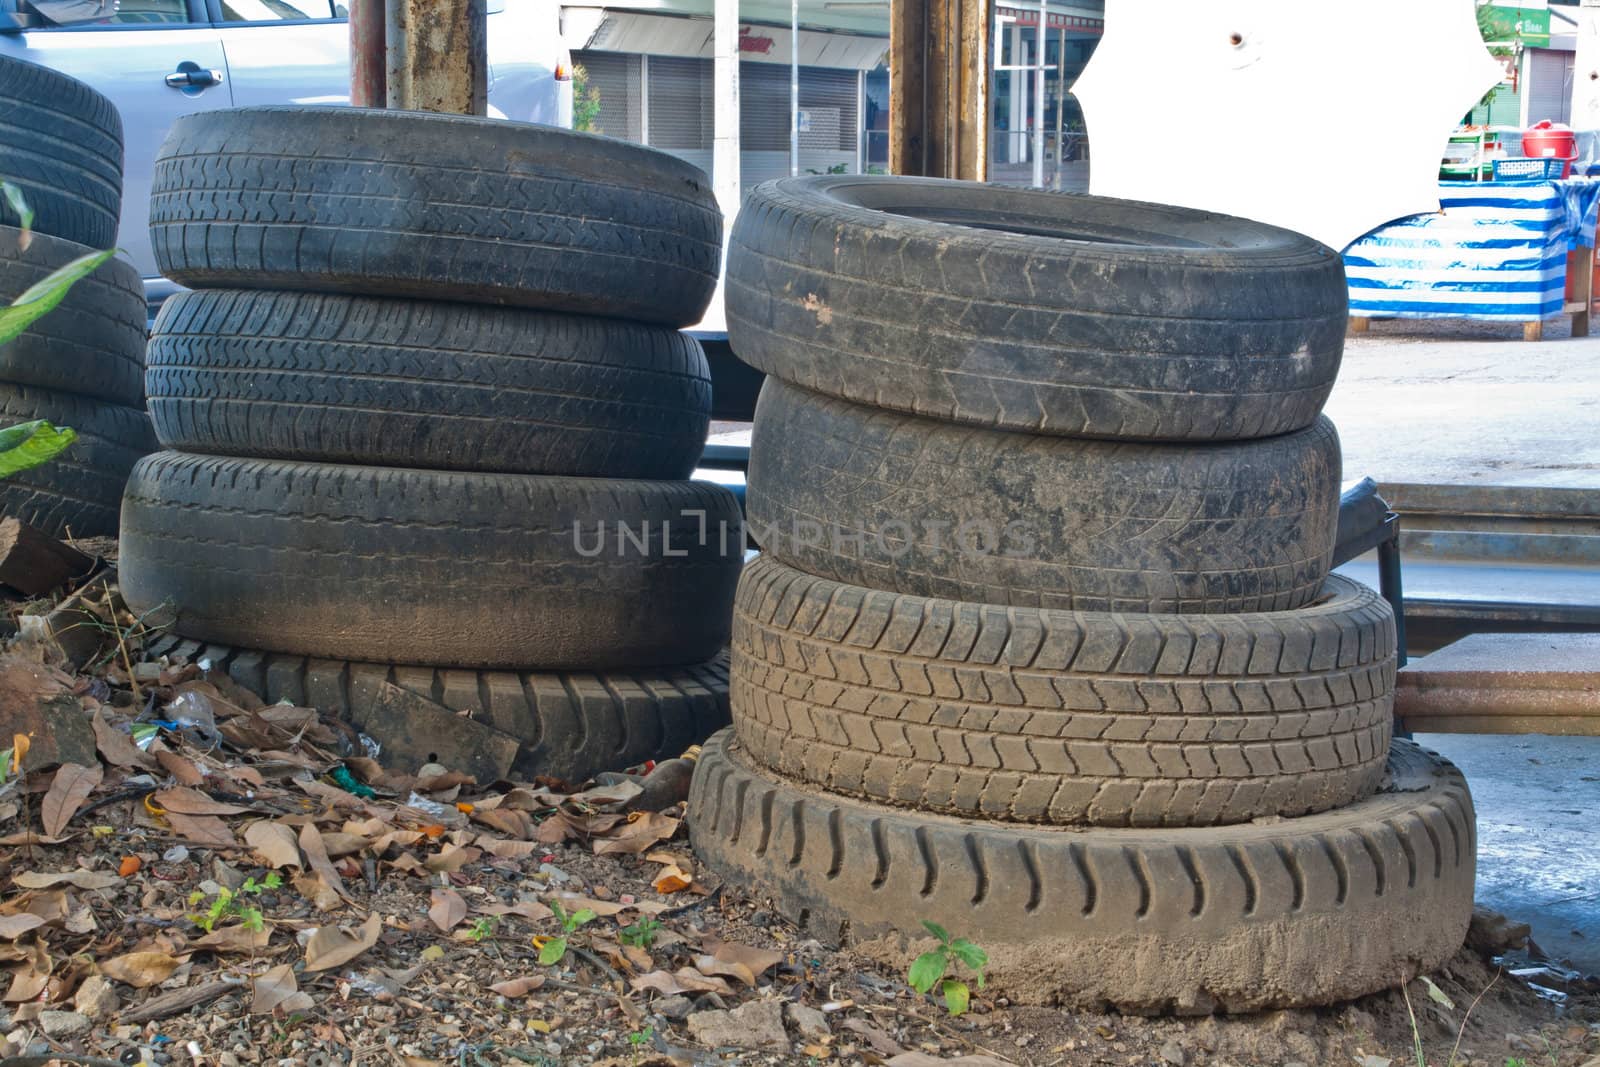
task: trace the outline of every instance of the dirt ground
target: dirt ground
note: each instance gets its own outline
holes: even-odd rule
[[[975,990],[970,1011],[956,1017],[894,973],[847,951],[828,951],[696,863],[677,807],[633,813],[628,785],[581,790],[562,782],[476,784],[442,767],[402,776],[367,758],[350,728],[305,709],[264,707],[226,680],[167,663],[139,666],[141,634],[125,615],[104,631],[104,652],[90,669],[62,670],[58,655],[29,634],[48,604],[9,606],[22,632],[0,655],[0,704],[34,703],[92,723],[82,760],[57,767],[25,753],[0,786],[0,987],[0,1056],[78,1054],[125,1064],[627,1064],[967,1064],[1448,1065],[1600,1067],[1600,983],[1531,962],[1536,946],[1501,959],[1467,949],[1425,981],[1328,1009],[1176,1021],[1010,1006],[1002,989]],[[185,726],[178,712],[204,695],[214,722]]]

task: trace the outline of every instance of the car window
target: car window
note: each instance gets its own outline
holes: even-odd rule
[[[30,0],[23,9],[35,12],[42,18],[45,28],[102,25],[135,25],[185,23],[190,22],[186,0]]]
[[[321,20],[346,17],[347,11],[344,5],[335,3],[331,0],[222,0],[221,6],[223,22],[248,22]]]

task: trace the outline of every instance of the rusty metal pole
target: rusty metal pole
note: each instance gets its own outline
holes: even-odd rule
[[[386,92],[388,108],[440,112],[484,116],[487,106],[486,0],[386,0],[385,32],[387,49]]]
[[[987,173],[987,150],[990,17],[989,0],[890,0],[890,170],[897,174],[984,180]]]
[[[386,81],[387,60],[385,53],[385,0],[349,0],[350,66],[350,102],[352,106],[382,108],[387,106]]]

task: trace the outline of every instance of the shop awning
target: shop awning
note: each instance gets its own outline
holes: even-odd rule
[[[708,18],[669,16],[607,9],[594,32],[579,48],[614,52],[707,58],[712,58],[712,20]],[[883,62],[888,46],[888,38],[805,30],[799,32],[799,64],[806,66],[869,70]],[[740,58],[747,61],[787,64],[791,61],[792,37],[790,28],[740,22]]]

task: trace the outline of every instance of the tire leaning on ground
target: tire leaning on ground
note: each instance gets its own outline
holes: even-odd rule
[[[0,59],[0,164],[0,178],[17,186],[34,212],[33,227],[36,232],[100,250],[116,246],[122,198],[123,132],[120,114],[112,101],[83,82],[41,66],[7,57]],[[16,227],[21,221],[4,198],[0,198],[0,224]]]
[[[143,408],[146,329],[146,302],[139,272],[124,260],[114,258],[75,284],[55,309],[35,321],[18,337],[0,347],[0,381],[90,395],[131,408]],[[22,230],[0,226],[0,301],[9,302],[58,268],[96,250],[34,232],[23,247]]]
[[[738,501],[727,490],[708,484],[477,474],[210,457],[163,451],[135,467],[123,502],[119,568],[123,597],[141,614],[166,603],[176,615],[176,631],[194,640],[335,659],[442,666],[547,670],[633,668],[703,662],[725,647],[741,554]]]
[[[166,276],[190,287],[296,289],[524,306],[682,326],[699,321],[716,286],[721,250],[721,218],[704,173],[671,155],[622,141],[537,125],[455,115],[343,108],[260,107],[191,114],[178,119],[156,157],[149,224],[156,261]]]
[[[1342,353],[1347,301],[1341,257],[1308,237],[1255,222],[1170,206],[921,178],[821,176],[770,181],[753,190],[739,213],[729,246],[726,294],[729,340],[740,359],[773,376],[844,399],[974,425],[1060,435],[1151,440],[1221,440],[1271,436],[1311,425],[1330,392]]]
[[[753,898],[770,900],[809,935],[903,967],[931,943],[919,923],[928,919],[988,951],[988,984],[1014,1002],[1139,1013],[1201,1014],[1329,1004],[1390,987],[1399,977],[1437,968],[1461,947],[1473,908],[1475,817],[1466,781],[1450,763],[1406,741],[1390,748],[1387,791],[1335,811],[1293,819],[1219,828],[1070,830],[1010,826],[892,810],[798,788],[757,769],[727,730],[708,741],[693,780],[687,815],[695,854],[709,869]]]
[[[146,656],[179,664],[207,662],[206,670],[220,672],[268,703],[289,702],[300,707],[312,707],[383,735],[384,759],[414,769],[423,762],[436,762],[440,721],[452,717],[443,730],[488,732],[520,742],[511,771],[521,781],[543,776],[581,783],[599,772],[677,756],[728,723],[727,656],[722,653],[704,663],[672,668],[558,673],[459,670],[317,659],[200,643],[166,635],[146,647]],[[381,716],[386,686],[397,687],[427,702],[405,708],[405,723]]]
[[[986,430],[879,410],[827,397],[769,378],[757,404],[746,497],[753,535],[765,551],[802,571],[872,588],[987,603],[1097,611],[1202,613],[1294,609],[1317,597],[1331,564],[1337,523],[1340,471],[1339,441],[1330,421],[1320,418],[1311,428],[1267,440],[1192,445],[1094,441]]]
[[[749,757],[787,777],[874,802],[963,816],[1032,823],[1155,826],[1210,825],[1325,811],[1360,800],[1378,788],[1390,740],[1396,636],[1390,608],[1375,592],[1339,576],[1329,577],[1321,602],[1299,610],[1255,614],[1182,616],[1048,611],[921,598],[870,590],[814,578],[762,556],[746,568],[735,603],[730,685],[735,729]]]
[[[78,438],[65,451],[44,464],[0,479],[0,517],[16,517],[56,537],[116,536],[118,529],[118,511],[125,483],[136,462],[157,447],[149,418],[144,411],[74,394],[0,383],[0,427],[40,419],[75,430]]]
[[[467,304],[288,292],[211,290],[180,293],[163,304],[150,341],[147,379],[150,409],[163,447],[199,453],[433,469],[613,478],[680,479],[689,477],[704,444],[711,403],[710,369],[696,340],[678,331],[634,322]]]

